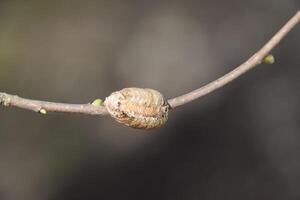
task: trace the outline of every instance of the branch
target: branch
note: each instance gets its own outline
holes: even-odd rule
[[[300,20],[300,10],[276,33],[269,42],[265,44],[262,48],[244,63],[232,71],[220,78],[202,87],[191,92],[175,98],[168,100],[168,102],[172,108],[178,107],[208,94],[232,81],[252,68],[253,68],[262,62],[263,58],[279,43],[282,38],[284,38],[289,31],[296,26],[296,25]],[[0,93],[0,104],[6,106],[11,106],[20,108],[30,110],[44,114],[49,111],[50,112],[54,112],[75,113],[93,115],[107,115],[108,113],[106,109],[103,105],[81,104],[73,104],[59,103],[43,101],[27,99],[5,93]]]
[[[186,94],[174,98],[169,100],[168,101],[171,107],[174,108],[183,105],[201,97],[206,95],[227,84],[240,76],[249,70],[261,63],[264,58],[286,35],[291,29],[295,27],[300,20],[300,11],[299,11],[274,35],[258,52],[257,52],[245,62],[236,68],[232,71],[228,73],[216,80],[211,82],[208,84],[200,88]]]
[[[97,106],[90,104],[75,104],[59,103],[43,101],[27,99],[19,97],[19,96],[7,94],[8,93],[0,93],[0,104],[4,105],[5,106],[12,106],[24,109],[30,110],[44,114],[46,114],[43,112],[54,112],[75,113],[83,114],[96,115],[104,115],[108,114],[105,107],[101,105]]]

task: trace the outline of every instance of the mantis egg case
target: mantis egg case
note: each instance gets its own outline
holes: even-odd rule
[[[125,88],[121,90],[114,92],[109,96],[105,99],[104,104],[109,114],[119,122],[124,124],[130,127],[142,129],[151,129],[160,127],[165,124],[168,118],[169,105],[161,93],[157,91],[152,89],[134,88]]]

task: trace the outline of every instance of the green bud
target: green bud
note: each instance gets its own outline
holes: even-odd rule
[[[103,100],[101,99],[95,99],[91,104],[95,106],[101,106],[103,104]]]
[[[263,58],[262,62],[265,64],[273,64],[275,61],[275,59],[273,55],[269,54]]]
[[[42,109],[39,110],[39,113],[44,115],[47,114],[47,110],[46,110],[42,108]]]

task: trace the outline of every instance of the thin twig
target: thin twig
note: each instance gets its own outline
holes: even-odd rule
[[[299,11],[271,38],[258,52],[257,52],[245,62],[236,68],[232,71],[202,87],[186,94],[182,95],[169,100],[168,101],[171,107],[174,108],[183,105],[201,97],[204,96],[225,85],[237,78],[249,70],[260,64],[262,60],[286,35],[300,20],[300,11]]]
[[[261,63],[262,59],[279,43],[282,38],[284,38],[289,31],[296,26],[296,25],[300,20],[300,10],[275,34],[267,44],[266,44],[256,53],[244,63],[232,71],[220,78],[202,87],[184,95],[168,100],[171,107],[174,108],[187,103],[201,97],[206,95],[219,88],[225,85],[235,79],[257,65]],[[18,107],[24,109],[30,110],[44,114],[46,112],[55,112],[76,113],[94,115],[104,115],[109,114],[103,105],[97,106],[89,104],[73,104],[59,103],[43,101],[27,99],[5,93],[0,93],[0,104],[7,106],[11,106]]]
[[[11,106],[18,107],[24,109],[31,110],[36,112],[40,112],[43,110],[51,112],[77,113],[81,114],[98,115],[103,115],[108,114],[105,107],[103,106],[97,106],[90,104],[75,104],[59,103],[43,101],[27,99],[19,97],[19,96],[7,94],[5,93],[0,93],[0,104],[4,105],[5,106]]]

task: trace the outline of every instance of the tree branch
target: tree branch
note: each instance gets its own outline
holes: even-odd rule
[[[202,87],[186,94],[174,98],[169,100],[168,101],[171,107],[174,108],[183,105],[201,97],[206,95],[227,84],[240,76],[249,70],[260,64],[265,56],[280,42],[282,38],[284,38],[289,31],[296,26],[296,25],[300,20],[300,11],[299,11],[271,38],[258,52],[257,52],[245,62],[236,68],[232,71]]]
[[[202,87],[191,92],[175,98],[168,100],[168,102],[172,108],[180,106],[206,95],[219,88],[227,84],[257,65],[261,63],[264,57],[279,43],[282,38],[284,38],[289,31],[296,26],[296,25],[300,20],[300,11],[298,11],[262,48],[250,58],[248,60],[232,71],[218,79]],[[11,106],[18,107],[24,109],[30,110],[44,114],[48,111],[51,112],[55,112],[76,113],[94,115],[107,115],[108,113],[106,109],[103,105],[81,104],[71,104],[42,101],[27,99],[5,93],[0,93],[0,104],[6,106]]]
[[[105,107],[101,105],[100,106],[96,106],[91,104],[75,104],[59,103],[43,101],[27,99],[19,97],[19,96],[7,94],[5,93],[0,93],[0,104],[4,105],[5,106],[11,106],[43,113],[42,110],[44,110],[47,112],[54,112],[75,113],[83,114],[96,115],[104,115],[108,114]]]

